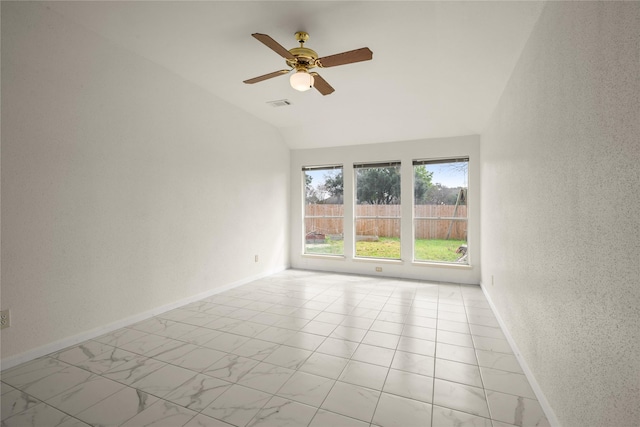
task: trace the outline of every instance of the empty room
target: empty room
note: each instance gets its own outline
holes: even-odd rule
[[[639,427],[640,418],[640,1],[487,1],[1,1],[1,154],[0,415],[2,426],[335,427]]]

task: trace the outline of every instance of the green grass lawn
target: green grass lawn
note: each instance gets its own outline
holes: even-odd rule
[[[455,252],[462,245],[467,243],[463,240],[426,239],[416,239],[415,244],[415,259],[419,261],[429,261],[454,262],[462,255]]]
[[[419,261],[455,262],[461,255],[455,252],[459,246],[467,242],[460,240],[428,239],[417,239],[415,242],[415,259]],[[399,238],[386,238],[382,237],[378,242],[356,242],[356,256],[363,257],[400,259],[400,242]],[[326,243],[321,245],[307,245],[305,253],[312,254],[343,254],[343,241],[332,241],[327,239]]]
[[[381,237],[378,242],[372,242],[364,241],[356,242],[356,256],[361,257],[386,258],[395,259],[400,259],[400,239],[396,238],[389,238]]]

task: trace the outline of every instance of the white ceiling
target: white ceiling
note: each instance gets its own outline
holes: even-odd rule
[[[337,146],[475,134],[482,132],[495,107],[526,41],[541,11],[543,2],[367,1],[290,1],[108,2],[51,2],[46,5],[71,20],[96,32],[115,43],[166,68],[230,103],[276,126],[292,149]],[[255,32],[268,34],[288,49],[299,46],[292,35],[297,31],[307,31],[311,36],[306,46],[325,56],[367,46],[373,51],[373,61],[317,70],[337,91],[323,98],[317,91],[297,92],[289,86],[288,75],[251,85],[242,84],[243,80],[286,68],[285,60],[250,36]],[[266,102],[288,98],[293,105],[277,109]]]

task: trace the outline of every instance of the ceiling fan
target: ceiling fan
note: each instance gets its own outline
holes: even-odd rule
[[[308,40],[309,36],[306,32],[295,32],[295,39],[300,43],[300,47],[296,47],[288,50],[266,34],[254,33],[252,36],[283,57],[290,68],[277,71],[243,81],[247,84],[252,84],[283,75],[295,70],[290,79],[291,86],[298,91],[305,91],[314,86],[322,95],[330,95],[335,89],[330,85],[317,72],[309,72],[313,67],[326,68],[364,61],[372,59],[372,51],[366,47],[320,58],[316,52],[311,49],[304,47],[304,43]]]

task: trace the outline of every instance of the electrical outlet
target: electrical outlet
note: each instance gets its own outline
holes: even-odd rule
[[[495,276],[491,275],[491,284],[493,287],[494,283],[494,277]]]
[[[382,267],[376,267],[375,270],[377,272],[381,272],[383,271]]]
[[[0,329],[2,329],[10,327],[10,310],[4,310],[0,311]]]
[[[255,262],[258,262],[259,260],[259,256],[256,254],[254,258]]]

